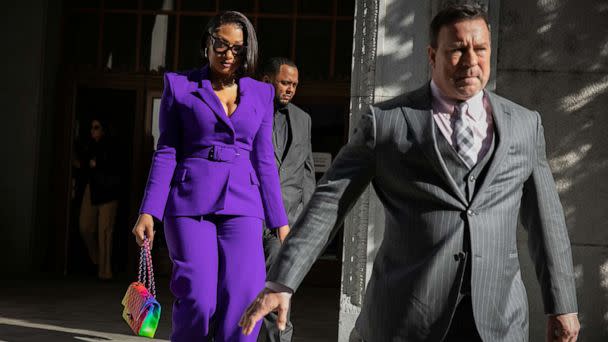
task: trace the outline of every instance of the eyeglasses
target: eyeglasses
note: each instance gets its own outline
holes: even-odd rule
[[[239,56],[243,54],[246,50],[247,46],[241,44],[235,45],[231,45],[225,42],[220,38],[213,35],[210,35],[212,47],[215,52],[221,54],[225,54],[229,49],[233,54],[235,56]]]

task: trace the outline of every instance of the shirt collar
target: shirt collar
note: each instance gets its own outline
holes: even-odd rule
[[[457,101],[449,98],[442,94],[435,82],[431,80],[432,105],[434,111],[451,115],[454,111],[454,107],[457,105]],[[472,119],[476,121],[483,118],[485,112],[484,99],[485,93],[483,90],[472,97],[465,101],[469,106],[467,112]]]
[[[287,104],[287,105],[279,107],[276,108],[275,113],[275,114],[279,114],[279,113],[287,115],[289,113],[289,109],[288,108],[289,104]]]

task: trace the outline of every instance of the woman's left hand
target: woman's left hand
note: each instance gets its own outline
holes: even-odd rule
[[[290,229],[289,225],[285,225],[278,228],[278,236],[281,243],[283,243],[290,231]]]

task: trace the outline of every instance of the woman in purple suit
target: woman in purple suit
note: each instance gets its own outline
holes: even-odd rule
[[[160,135],[140,211],[140,215],[133,232],[139,245],[145,236],[153,240],[153,217],[164,221],[164,229],[173,265],[170,288],[174,295],[172,341],[255,341],[257,333],[247,336],[241,334],[238,324],[242,312],[264,286],[265,268],[262,246],[262,220],[269,227],[288,231],[286,214],[283,206],[272,144],[273,86],[251,79],[257,61],[257,41],[253,26],[243,14],[230,11],[211,18],[202,38],[203,57],[209,61],[204,68],[190,72],[166,74],[160,112]]]

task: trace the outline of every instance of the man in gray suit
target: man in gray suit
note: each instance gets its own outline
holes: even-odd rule
[[[384,238],[376,257],[361,312],[353,332],[353,340],[372,342],[399,341],[528,341],[528,309],[526,293],[521,277],[516,240],[518,215],[528,232],[530,254],[534,260],[547,316],[547,341],[575,341],[579,331],[575,285],[570,244],[562,209],[546,157],[544,136],[539,114],[484,89],[489,79],[491,46],[487,14],[477,5],[448,5],[431,22],[431,40],[428,50],[433,80],[419,89],[373,107],[360,120],[349,142],[341,151],[317,187],[310,202],[294,226],[267,278],[267,287],[245,313],[241,321],[244,333],[251,331],[254,323],[270,310],[278,310],[281,327],[291,291],[295,291],[329,237],[370,181],[385,209],[386,220]]]
[[[262,81],[273,84],[275,91],[275,108],[273,128],[273,139],[276,163],[279,170],[283,200],[288,216],[290,226],[294,224],[298,216],[311,197],[315,187],[315,176],[311,142],[311,119],[309,115],[298,107],[291,103],[299,82],[298,68],[291,60],[281,57],[276,57],[268,60],[264,65],[262,71]],[[272,312],[265,316],[258,340],[262,342],[290,342],[293,335],[293,327],[288,318],[284,330],[279,330],[277,326],[277,314]],[[281,229],[277,232],[264,228],[264,247],[267,269],[273,264],[283,240],[288,233],[288,229]]]

